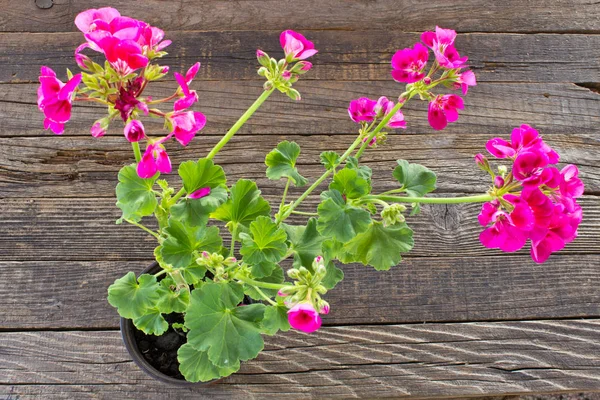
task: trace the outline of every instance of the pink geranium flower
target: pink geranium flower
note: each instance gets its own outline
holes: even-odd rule
[[[125,125],[124,130],[124,134],[126,138],[129,142],[138,142],[145,137],[145,132],[144,127],[141,121],[137,120],[131,120]]]
[[[40,83],[38,90],[38,108],[45,114],[44,128],[52,130],[56,134],[62,134],[64,131],[64,124],[70,119],[73,99],[73,94],[81,81],[83,75],[79,74],[74,76],[65,84],[57,78],[55,72],[49,67],[42,66],[39,79]]]
[[[185,112],[178,111],[174,113],[170,118],[173,125],[173,130],[172,132],[177,140],[184,146],[185,146],[194,138],[195,134],[205,126],[206,122],[206,117],[200,112],[189,111]]]
[[[389,114],[395,106],[394,102],[390,101],[384,96],[381,96],[378,100],[375,106],[374,111],[378,117],[383,117]],[[404,120],[404,116],[401,110],[398,110],[387,123],[386,127],[391,129],[406,128],[406,121]]]
[[[579,172],[578,168],[575,165],[569,164],[560,171],[560,175],[561,179],[559,184],[560,186],[560,192],[562,196],[573,198],[577,198],[583,195],[584,191],[584,185],[582,181],[578,178]]]
[[[166,138],[162,140],[148,145],[145,152],[137,166],[137,172],[140,177],[145,179],[153,177],[157,172],[166,173],[170,173],[172,169],[170,160],[166,151],[162,145],[162,141],[166,140]]]
[[[436,26],[436,32],[425,32],[421,35],[421,39],[426,45],[432,49],[440,66],[450,69],[462,68],[468,59],[467,57],[461,57],[454,46],[454,41],[456,37],[456,31],[449,29],[444,29]]]
[[[148,113],[148,108],[146,104],[138,100],[138,97],[141,93],[144,80],[142,77],[137,77],[120,88],[118,98],[116,99],[114,108],[120,112],[122,120],[126,122],[129,118],[136,107],[147,115]]]
[[[154,51],[160,51],[170,45],[173,42],[169,40],[163,40],[165,34],[164,31],[156,27],[150,26],[149,24],[142,22],[140,30],[140,35],[138,39],[138,43],[143,47],[146,47]]]
[[[110,7],[105,7],[98,9],[89,9],[82,12],[77,15],[75,19],[75,24],[79,30],[85,34],[91,31],[90,27],[94,22],[99,20],[104,22],[109,23],[115,18],[121,16],[118,10]]]
[[[528,232],[533,228],[534,222],[534,218],[533,213],[529,206],[519,198],[511,195],[506,195],[505,200],[513,202],[514,208],[512,212],[508,213],[497,208],[500,203],[487,203],[483,205],[482,210],[479,216],[479,223],[485,226],[492,222],[492,225],[480,234],[480,240],[483,245],[489,248],[498,248],[506,252],[512,252],[520,250],[524,245],[528,238]]]
[[[378,113],[374,110],[377,104],[377,101],[365,97],[361,97],[361,98],[351,101],[349,105],[348,110],[350,117],[353,121],[357,123],[366,122],[372,122]]]
[[[297,304],[288,311],[288,320],[292,328],[309,333],[316,331],[321,327],[322,322],[319,313],[314,309],[313,305],[307,302],[303,302]]]
[[[428,120],[433,129],[440,130],[444,129],[448,123],[457,121],[459,117],[457,109],[464,109],[464,103],[462,97],[452,94],[447,95],[438,95],[434,100],[430,102],[428,112]]]
[[[189,84],[192,82],[200,68],[200,63],[198,62],[189,69],[184,77],[180,74],[176,72],[173,74],[176,80],[180,86],[184,96],[176,101],[175,100],[174,107],[174,111],[179,111],[188,108],[196,102],[198,101],[198,96],[196,91],[189,89]]]
[[[290,62],[294,60],[303,60],[314,55],[318,52],[314,47],[314,44],[308,40],[301,34],[291,30],[286,30],[281,33],[280,38],[280,43],[284,51],[287,60]]]
[[[511,136],[511,143],[501,138],[494,138],[488,141],[486,145],[488,152],[498,158],[504,158],[513,157],[524,151],[533,151],[543,154],[547,159],[549,164],[554,164],[559,161],[559,157],[558,153],[545,143],[542,139],[537,130],[528,125],[524,124],[517,128],[513,129]]]
[[[461,89],[463,96],[467,94],[469,86],[476,86],[476,79],[475,75],[471,70],[467,70],[457,75],[456,80],[453,84],[455,89]]]
[[[399,82],[412,83],[422,80],[425,76],[424,69],[428,60],[429,54],[427,48],[419,43],[415,43],[412,49],[411,48],[407,48],[398,51],[392,56],[391,63],[393,69],[391,73],[393,79]]]

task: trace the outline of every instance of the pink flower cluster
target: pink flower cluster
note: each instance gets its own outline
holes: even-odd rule
[[[348,108],[348,112],[353,122],[360,123],[371,123],[376,119],[381,118],[389,114],[394,107],[394,102],[390,101],[386,97],[382,96],[378,100],[374,100],[364,97],[351,101]],[[391,118],[387,124],[386,127],[391,129],[406,128],[406,122],[403,114],[399,109]]]
[[[112,119],[119,115],[124,122],[124,137],[133,144],[146,138],[148,145],[137,169],[139,177],[150,178],[157,172],[170,173],[171,164],[163,144],[172,137],[185,147],[206,124],[206,119],[203,113],[187,110],[198,101],[198,94],[189,87],[200,68],[200,63],[194,64],[184,76],[178,73],[174,74],[179,86],[175,94],[167,98],[154,101],[150,97],[142,98],[144,90],[149,82],[167,73],[170,67],[153,65],[152,60],[166,55],[162,50],[170,44],[170,40],[165,40],[163,31],[144,22],[123,16],[115,9],[108,7],[83,11],[76,17],[75,24],[84,34],[86,41],[75,50],[75,61],[86,73],[73,76],[66,84],[57,79],[56,74],[49,67],[41,67],[38,107],[45,114],[44,127],[58,134],[64,133],[64,125],[71,117],[72,104],[74,100],[98,102],[113,107],[116,112],[97,120],[90,129],[92,136],[100,137],[105,134]],[[150,113],[164,118],[171,131],[165,138],[149,138],[141,121],[137,119],[140,112],[146,115]],[[99,66],[94,66],[91,60],[80,52],[86,48],[102,53],[110,65],[111,73],[121,79],[117,83],[104,77],[109,71],[98,71]],[[156,108],[150,109],[149,105],[175,99],[172,112],[164,113]],[[97,87],[89,87],[101,80],[106,90],[103,94]],[[86,86],[80,93],[81,97],[77,97],[79,84],[83,81]],[[145,73],[151,69],[155,72],[151,77]],[[140,68],[144,69],[136,76]]]
[[[415,43],[413,47],[400,50],[393,55],[391,63],[393,69],[391,73],[393,79],[399,82],[410,84],[422,83],[423,87],[414,87],[422,96],[429,99],[428,121],[435,130],[443,130],[449,123],[457,121],[459,116],[458,111],[464,108],[463,100],[460,96],[452,94],[446,95],[435,95],[429,91],[440,83],[454,89],[461,89],[463,96],[467,94],[469,86],[476,86],[476,79],[474,74],[471,70],[460,71],[466,67],[467,57],[461,57],[454,45],[457,33],[453,30],[436,27],[435,32],[424,32],[421,36],[421,41],[425,44]],[[427,75],[425,70],[429,57],[428,48],[432,50],[435,56],[435,63]],[[434,74],[439,70],[443,71],[442,76],[434,80]]]
[[[490,154],[500,159],[508,159],[512,161],[512,171],[504,178],[496,176],[494,192],[499,196],[492,201],[484,204],[478,218],[481,225],[490,226],[480,234],[480,243],[489,248],[498,248],[506,253],[520,250],[529,239],[531,243],[531,256],[535,262],[542,263],[547,260],[552,253],[563,249],[565,245],[575,239],[578,227],[582,219],[582,210],[575,200],[584,193],[584,185],[578,176],[578,168],[574,165],[568,165],[560,170],[554,166],[559,160],[559,154],[544,142],[537,131],[526,124],[513,130],[510,142],[497,137],[488,141],[486,147]],[[475,160],[481,165],[488,164],[483,155],[478,155]]]

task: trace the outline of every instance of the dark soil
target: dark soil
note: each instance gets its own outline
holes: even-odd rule
[[[184,315],[180,313],[171,313],[173,314],[163,315],[166,320],[169,324],[169,329],[162,336],[148,335],[134,327],[135,333],[135,340],[140,351],[145,359],[157,370],[175,379],[185,380],[179,369],[179,363],[177,359],[177,352],[180,347],[187,342],[186,334],[179,330],[174,330],[171,325],[174,323],[184,323]]]

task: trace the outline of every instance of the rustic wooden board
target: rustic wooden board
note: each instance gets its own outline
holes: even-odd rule
[[[30,199],[6,199],[0,203],[0,214],[7,216],[0,227],[0,261],[22,261],[59,260],[63,261],[110,260],[149,260],[156,244],[153,238],[138,228],[126,225],[115,225],[115,221],[120,217],[120,210],[114,206],[115,200],[110,198],[65,198],[59,199],[34,198]],[[408,218],[408,222],[414,230],[415,248],[408,254],[413,257],[451,257],[457,255],[479,258],[501,254],[498,250],[484,249],[478,238],[482,228],[476,218],[481,206],[476,204],[454,205],[424,205],[420,216]],[[596,196],[585,196],[581,202],[585,215],[579,231],[581,236],[566,246],[562,254],[593,254],[599,252],[600,238],[599,220],[600,216],[600,202]],[[318,198],[315,194],[302,210],[315,211]],[[291,223],[302,220],[302,216],[288,219]],[[153,226],[153,220],[148,218],[148,226]],[[265,196],[269,200],[276,201],[272,196]]]
[[[133,396],[137,398],[158,399],[172,398],[183,399],[203,397],[224,399],[253,398],[350,398],[459,396],[560,391],[565,392],[584,388],[589,391],[600,390],[600,360],[595,356],[600,350],[598,338],[600,320],[582,320],[431,324],[331,327],[311,335],[294,332],[267,339],[266,347],[256,360],[244,363],[240,372],[216,384],[197,388],[174,388],[151,380],[136,367],[124,349],[118,331],[17,332],[0,334],[1,394],[27,399],[42,395],[54,398],[120,398]]]
[[[1,0],[0,31],[33,32],[55,32],[76,30],[73,20],[80,11],[93,7],[112,6],[118,8],[122,14],[131,16],[169,30],[212,30],[223,31],[277,29],[320,29],[353,30],[402,29],[406,31],[420,31],[433,28],[436,24],[446,27],[452,27],[458,31],[495,32],[600,32],[600,12],[595,2],[588,0],[572,0],[567,3],[558,1],[546,0],[530,3],[517,0],[494,2],[483,0],[449,3],[445,2],[399,1],[352,1],[336,0],[324,2],[316,0],[304,1],[300,4],[291,0],[247,0],[235,2],[208,0],[182,0],[175,5],[158,0],[144,0],[144,6],[140,7],[138,3],[126,0],[105,0],[99,3],[82,0],[45,0],[12,2],[8,0]],[[51,8],[44,9],[48,3],[53,4]]]
[[[550,82],[600,82],[600,73],[596,67],[600,61],[600,53],[589,50],[600,47],[600,35],[568,34],[563,35],[549,34],[524,35],[520,34],[477,34],[460,34],[456,40],[457,49],[469,57],[469,64],[475,72],[479,81]],[[282,56],[278,31],[224,32],[179,32],[167,32],[167,37],[176,43],[167,48],[170,54],[161,63],[176,69],[188,68],[198,60],[204,64],[198,75],[198,80],[235,79],[264,80],[256,72],[258,64],[255,57],[256,48],[260,48],[276,58]],[[413,45],[419,38],[419,34],[390,31],[367,32],[316,31],[309,34],[320,52],[310,60],[314,63],[314,68],[302,78],[308,80],[361,80],[371,82],[381,80],[390,81],[390,58],[396,50]],[[78,69],[73,56],[74,49],[84,41],[82,33],[64,33],[27,35],[26,47],[22,33],[0,33],[0,83],[15,82],[37,82],[40,65],[49,65],[63,76],[65,68]]]
[[[465,107],[458,122],[450,125],[442,132],[435,132],[427,123],[427,104],[417,99],[411,100],[403,110],[408,124],[407,130],[396,130],[403,135],[430,134],[442,141],[449,137],[458,140],[465,134],[481,134],[482,148],[486,139],[494,135],[509,136],[513,127],[528,123],[536,127],[543,135],[566,134],[573,137],[570,141],[575,145],[597,144],[600,130],[600,95],[572,84],[526,83],[484,83],[472,89],[465,98]],[[348,118],[347,108],[350,101],[363,96],[374,98],[384,95],[394,100],[404,87],[394,82],[300,82],[296,85],[303,95],[302,101],[296,103],[280,93],[274,93],[237,135],[252,135],[252,141],[262,142],[264,135],[291,135],[356,134],[359,127]],[[260,82],[229,81],[193,82],[201,98],[194,108],[204,113],[209,121],[201,135],[222,135],[262,92]],[[42,136],[55,141],[64,140],[43,129],[43,116],[37,108],[37,84],[9,84],[0,86],[0,137]],[[104,108],[77,103],[63,137],[83,136],[95,143],[88,132]],[[156,98],[172,94],[176,86],[172,83],[159,83],[147,93]],[[163,125],[146,117],[144,121],[150,134],[160,134]],[[110,135],[122,136],[122,124],[116,121]],[[192,144],[201,143],[202,139],[196,139]]]
[[[384,323],[410,323],[444,321],[501,320],[553,318],[568,318],[600,316],[600,272],[597,267],[600,263],[600,255],[557,255],[544,265],[537,265],[530,260],[528,254],[501,256],[494,252],[492,257],[471,258],[461,257],[408,257],[399,265],[386,272],[378,272],[359,264],[342,266],[346,279],[325,296],[331,305],[332,312],[323,318],[326,325]],[[106,289],[116,279],[131,270],[137,273],[152,262],[150,253],[146,252],[146,260],[94,261],[0,261],[0,278],[14,283],[0,287],[0,309],[11,311],[4,314],[1,328],[10,330],[39,329],[118,328],[118,314],[106,301]],[[95,258],[98,248],[88,243],[88,255]]]

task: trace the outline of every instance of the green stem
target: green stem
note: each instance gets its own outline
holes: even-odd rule
[[[172,205],[176,203],[185,193],[185,188],[181,188],[170,200],[168,205]]]
[[[137,163],[139,163],[141,159],[141,154],[139,144],[138,142],[132,142],[132,146],[136,162]]]
[[[456,197],[407,197],[383,195],[365,196],[363,200],[381,200],[391,202],[420,203],[427,204],[448,204],[471,203],[476,203],[485,202],[493,200],[492,196],[488,194],[481,195],[468,196]]]
[[[291,180],[292,179],[288,178],[285,186],[284,191],[282,195],[282,198],[279,209],[279,213],[281,212],[285,204],[286,197],[288,192],[291,181]]]
[[[167,273],[167,271],[163,269],[164,270],[162,270],[157,273],[153,275],[156,277],[158,277]]]
[[[255,286],[252,287],[266,300],[272,305],[277,307],[277,303],[274,301],[263,292],[262,291],[259,287]]]
[[[239,276],[235,276],[234,279],[241,281],[249,285],[254,286],[260,287],[268,289],[273,289],[278,290],[286,286],[281,284],[272,283],[257,281],[250,278]]]
[[[298,211],[294,210],[293,212],[292,210],[292,214],[302,215],[307,216],[318,216],[318,213],[310,212],[306,212]]]
[[[229,130],[207,155],[206,158],[210,159],[214,158],[221,149],[237,132],[244,124],[253,114],[260,106],[273,92],[274,88],[263,92],[260,96],[247,110]]]
[[[153,236],[158,240],[160,240],[160,236],[155,232],[144,226],[134,221],[128,219],[124,219],[125,221],[142,229]]]
[[[235,247],[235,238],[237,234],[237,230],[238,226],[237,223],[233,225],[231,241],[230,252],[230,257],[234,257]]]
[[[288,209],[283,215],[279,215],[277,219],[277,223],[280,223],[286,219],[302,202],[313,191],[334,171],[332,170],[328,170],[320,177],[298,198]],[[340,164],[344,161],[351,155],[354,150],[361,142],[361,138],[360,135],[340,158]]]

